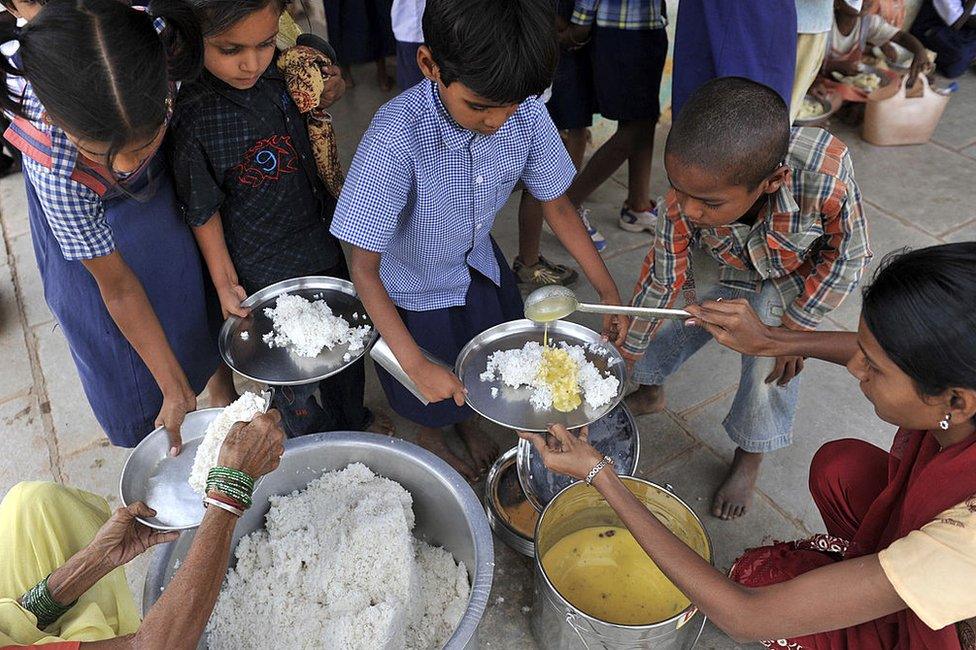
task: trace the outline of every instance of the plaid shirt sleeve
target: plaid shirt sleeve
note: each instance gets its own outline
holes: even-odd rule
[[[401,213],[408,204],[413,187],[412,169],[391,144],[371,128],[365,134],[353,159],[335,210],[330,230],[333,235],[339,239],[369,251],[381,253],[386,250],[398,226]]]
[[[572,13],[571,22],[581,25],[589,25],[594,22],[600,0],[576,0],[573,15]]]
[[[654,244],[647,254],[630,305],[641,307],[664,308],[672,306],[688,275],[691,261],[692,226],[681,213],[672,191],[667,196],[667,210],[659,211]],[[633,318],[624,345],[624,350],[634,356],[642,355],[662,321]]]
[[[55,173],[24,156],[24,169],[35,189],[41,208],[65,259],[70,261],[87,260],[109,255],[116,249],[112,229],[105,218],[102,200],[94,191],[64,175]]]
[[[171,128],[166,147],[172,173],[175,191],[182,210],[185,221],[192,227],[202,226],[219,210],[225,199],[225,194],[215,176],[213,165],[209,162],[201,141],[194,135],[192,126],[180,120]]]
[[[526,187],[533,196],[540,201],[551,201],[563,195],[569,187],[576,174],[576,169],[547,110],[540,104],[532,142],[521,178]]]
[[[823,225],[826,241],[815,258],[803,265],[799,271],[804,280],[802,292],[792,304],[788,306],[782,320],[784,326],[798,330],[815,330],[826,315],[838,307],[849,294],[853,292],[872,255],[869,245],[866,221],[863,214],[859,189],[853,179],[847,184],[838,182],[831,197],[823,204]]]

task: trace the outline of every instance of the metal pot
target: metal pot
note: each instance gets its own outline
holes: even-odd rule
[[[443,546],[468,568],[471,592],[467,608],[457,628],[445,647],[456,650],[477,647],[477,627],[484,613],[491,587],[494,562],[492,535],[483,508],[467,482],[445,462],[431,453],[409,442],[376,434],[349,432],[331,432],[288,440],[279,468],[265,478],[254,494],[254,505],[237,524],[232,541],[231,567],[234,561],[233,550],[242,537],[263,527],[271,495],[281,495],[305,488],[309,482],[325,472],[341,469],[352,463],[361,462],[377,474],[398,482],[412,495],[416,524],[413,532],[419,538],[435,546]],[[183,562],[193,540],[194,531],[185,531],[176,542],[162,546],[154,556],[146,580],[143,598],[143,613],[148,612],[176,571],[174,564]],[[206,648],[202,639],[198,647]]]
[[[596,490],[582,482],[577,482],[561,491],[543,511],[537,528],[535,553],[534,604],[531,622],[532,632],[539,646],[545,650],[608,648],[623,650],[652,648],[656,650],[686,650],[694,646],[704,626],[705,618],[693,604],[671,618],[646,625],[624,625],[608,622],[589,615],[578,608],[569,599],[572,595],[559,593],[543,569],[542,558],[553,545],[568,534],[592,526],[623,526],[621,521]],[[625,485],[670,529],[706,560],[712,561],[712,547],[704,526],[692,510],[668,488],[637,478],[622,476]]]

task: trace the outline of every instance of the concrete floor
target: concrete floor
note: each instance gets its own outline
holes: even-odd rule
[[[702,517],[715,546],[717,566],[725,570],[743,549],[771,541],[800,537],[823,528],[806,488],[807,466],[813,454],[824,441],[839,437],[859,437],[885,447],[894,429],[877,419],[844,369],[814,362],[806,367],[793,447],[771,454],[764,464],[755,505],[747,515],[733,522],[722,522],[707,515],[709,498],[731,460],[733,449],[721,426],[737,385],[738,361],[735,354],[712,343],[681,369],[667,386],[668,412],[639,419],[643,453],[638,474],[653,481],[669,483]],[[118,504],[117,477],[128,451],[110,447],[91,414],[64,339],[45,304],[30,240],[22,181],[19,175],[0,180],[0,351],[5,370],[0,375],[0,434],[7,443],[0,460],[0,495],[19,480],[53,479],[90,490]],[[906,246],[920,247],[944,242],[976,239],[976,116],[976,75],[965,76],[930,144],[883,149],[865,144],[850,127],[834,127],[851,149],[871,231],[876,266],[885,253]],[[494,589],[480,630],[483,647],[534,648],[528,626],[532,606],[531,563],[498,541]],[[624,295],[632,288],[651,237],[626,233],[615,226],[616,212],[625,195],[626,171],[621,169],[589,202],[596,222],[610,241],[604,257]],[[334,109],[335,124],[346,164],[375,109],[390,97],[376,90],[372,68],[356,69],[358,83]],[[496,222],[494,234],[509,259],[517,251],[517,198],[511,199]],[[823,327],[853,329],[858,321],[859,298],[853,297],[830,317]],[[708,627],[698,647],[733,648],[737,645],[718,630]],[[667,188],[660,157],[666,126],[661,126],[653,180],[653,189],[661,194]],[[544,253],[555,261],[572,262],[550,233],[543,232]],[[130,584],[139,599],[147,559],[142,558],[129,565]],[[374,378],[368,388],[368,399],[373,407],[383,408],[384,399]],[[513,434],[494,430],[504,449],[515,443]],[[401,422],[403,437],[411,439],[414,433]],[[590,298],[593,291],[581,283],[577,289]]]

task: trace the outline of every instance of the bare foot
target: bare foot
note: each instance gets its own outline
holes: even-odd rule
[[[346,84],[347,88],[351,88],[355,87],[356,83],[353,77],[351,69],[349,66],[341,66],[340,68],[342,76]]]
[[[661,412],[665,410],[666,402],[663,386],[659,385],[641,385],[637,390],[625,398],[626,403],[634,416],[638,416]]]
[[[372,421],[370,425],[366,427],[366,431],[383,435],[390,436],[395,435],[396,431],[391,419],[386,414],[378,413],[374,411]]]
[[[455,425],[455,429],[465,444],[467,449],[473,460],[475,469],[479,472],[479,476],[487,472],[499,454],[498,444],[478,426],[477,418],[474,417]]]
[[[747,452],[741,449],[736,449],[733,463],[723,483],[716,492],[713,499],[712,510],[713,515],[724,520],[731,520],[742,516],[751,505],[755,486],[758,476],[759,467],[763,457],[763,453],[755,453]]]
[[[225,407],[237,400],[239,396],[234,385],[233,378],[233,372],[227,365],[222,363],[208,382],[205,390],[209,396],[210,407]]]
[[[473,482],[477,480],[478,474],[471,466],[452,452],[447,445],[442,430],[425,427],[420,427],[420,431],[417,437],[417,444],[432,452],[447,462],[456,470],[464,476],[468,481]]]

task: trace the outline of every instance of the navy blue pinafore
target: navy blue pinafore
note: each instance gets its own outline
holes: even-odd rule
[[[103,201],[105,217],[111,227],[116,248],[141,283],[173,351],[195,393],[200,394],[219,363],[216,332],[217,320],[209,316],[202,265],[193,234],[180,216],[171,179],[162,154],[157,152],[143,170],[125,180],[124,188],[113,182],[104,168],[84,164],[80,156],[72,178],[95,191]],[[87,398],[97,419],[114,446],[134,447],[151,431],[162,404],[162,393],[146,365],[119,329],[106,308],[95,280],[80,261],[65,260],[30,179],[25,173],[31,235],[47,303],[66,338]],[[51,151],[50,136],[22,118],[16,118],[4,137],[29,157],[50,167]]]

